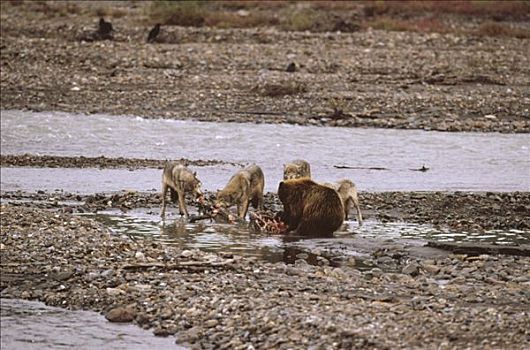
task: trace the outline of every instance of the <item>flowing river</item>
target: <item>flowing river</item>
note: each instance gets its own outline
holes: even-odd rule
[[[25,153],[68,156],[96,156],[136,158],[207,160],[211,159],[243,164],[255,162],[263,168],[266,179],[266,191],[275,191],[282,176],[283,163],[299,158],[309,160],[313,176],[318,181],[329,181],[347,177],[355,181],[361,191],[461,190],[466,191],[530,191],[530,134],[459,133],[428,132],[420,130],[367,129],[286,125],[222,123],[152,119],[133,117],[70,114],[54,112],[44,113],[4,110],[1,114],[1,154],[20,154]],[[92,192],[128,189],[144,190],[159,189],[160,171],[148,169],[133,171],[123,170],[2,168],[2,190],[45,190],[61,189],[71,192]],[[206,189],[216,190],[222,187],[237,167],[227,165],[223,166],[195,168]],[[424,166],[430,169],[426,172],[414,171]]]

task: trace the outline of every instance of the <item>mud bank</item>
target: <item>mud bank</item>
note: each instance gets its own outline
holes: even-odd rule
[[[114,321],[130,321],[159,335],[175,334],[178,343],[199,348],[223,347],[228,348],[288,348],[292,347],[365,348],[501,348],[524,349],[528,340],[530,260],[524,257],[451,255],[433,259],[403,258],[403,269],[396,273],[386,273],[377,268],[361,272],[353,266],[331,267],[324,257],[318,266],[309,265],[302,257],[292,265],[266,263],[230,255],[220,255],[163,246],[150,242],[135,242],[126,237],[112,235],[102,226],[93,221],[63,213],[2,205],[1,266],[2,297],[42,300],[48,304],[74,309],[88,309],[101,312]],[[398,255],[393,252],[385,259],[397,259]]]

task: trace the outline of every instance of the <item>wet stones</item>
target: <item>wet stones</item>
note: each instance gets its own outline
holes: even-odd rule
[[[134,319],[136,315],[136,311],[131,307],[117,307],[112,309],[106,313],[105,318],[111,322],[116,322],[123,323],[132,322]]]
[[[514,230],[530,230],[530,217],[525,209],[530,208],[530,192],[479,193],[463,192],[390,192],[376,193],[362,192],[358,195],[367,209],[366,216],[380,221],[387,222],[405,221],[415,223],[429,223],[441,228],[447,228],[459,232],[482,233],[487,230]],[[100,193],[86,196],[61,192],[51,193],[26,193],[18,191],[2,193],[2,199],[19,206],[18,201],[25,201],[24,205],[39,208],[45,208],[76,213],[81,212],[92,212],[112,208],[117,208],[125,211],[137,208],[147,208],[157,213],[161,202],[159,193],[141,193],[133,191],[127,191],[111,194]],[[275,193],[266,193],[265,198],[265,207],[273,211],[278,211],[281,206]],[[209,198],[215,195],[206,191],[205,197]],[[66,205],[59,202],[69,201],[72,205]],[[191,206],[197,204],[190,200],[187,204]]]
[[[416,262],[412,262],[408,264],[403,268],[402,273],[407,274],[413,276],[415,276],[419,274],[419,266]]]

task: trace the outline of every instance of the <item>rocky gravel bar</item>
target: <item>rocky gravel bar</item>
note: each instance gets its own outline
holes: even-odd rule
[[[163,26],[157,42],[148,44],[145,39],[153,23],[147,16],[149,2],[104,2],[104,9],[97,10],[89,1],[75,4],[13,1],[2,3],[0,40],[2,108],[141,116],[152,118],[192,119],[210,121],[418,129],[447,131],[530,132],[530,38],[476,36],[471,33],[428,33],[375,30],[369,27],[352,32],[283,31],[273,27],[232,29]],[[115,33],[111,40],[96,41],[86,39],[96,29],[99,17],[105,14],[117,14],[111,19]],[[472,22],[464,19],[451,25],[465,27]],[[528,20],[517,24],[527,31]]]
[[[163,169],[168,160],[151,159],[127,158],[120,157],[116,158],[104,157],[106,156],[93,157],[77,156],[73,157],[63,156],[41,155],[24,154],[20,155],[6,155],[2,154],[0,157],[0,166],[5,167],[28,167],[67,168],[90,168],[111,169],[122,168],[131,169],[150,168]],[[217,160],[191,160],[182,158],[180,159],[171,159],[171,161],[179,162],[188,166],[208,166],[224,164],[234,165],[241,165],[236,163]]]
[[[376,269],[361,271],[352,266],[331,267],[323,257],[318,265],[311,265],[301,258],[291,265],[267,263],[248,258],[170,247],[147,241],[136,242],[127,237],[110,234],[106,228],[90,219],[36,208],[17,207],[3,204],[1,208],[1,297],[37,300],[70,309],[86,309],[98,311],[114,322],[132,322],[161,336],[175,335],[177,343],[196,349],[291,349],[298,348],[321,349],[365,348],[374,349],[420,348],[425,349],[527,349],[530,339],[530,258],[498,255],[447,255],[432,259],[409,258],[402,271],[390,273]],[[393,259],[395,253],[384,258]]]
[[[427,223],[440,228],[448,228],[457,232],[482,232],[493,229],[510,230],[530,230],[530,192],[360,192],[359,196],[363,215],[366,219],[373,219],[385,222],[409,222],[423,224]],[[161,198],[159,193],[128,191],[83,195],[72,193],[39,191],[35,193],[14,191],[10,192],[2,192],[2,200],[13,205],[73,213],[95,213],[102,210],[117,209],[125,212],[137,208],[147,208],[156,213],[160,208]],[[265,193],[265,207],[274,212],[280,211],[282,207],[276,193]],[[216,194],[205,190],[205,198],[211,202]],[[188,206],[195,206],[194,201],[188,200]]]

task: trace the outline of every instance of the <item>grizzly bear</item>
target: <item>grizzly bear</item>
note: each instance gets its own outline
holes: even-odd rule
[[[335,190],[319,184],[307,178],[296,179],[281,181],[278,190],[278,196],[283,205],[284,209],[279,218],[286,223],[289,229],[300,235],[311,236],[330,236],[342,225],[344,218],[344,210],[342,202],[338,194]]]

